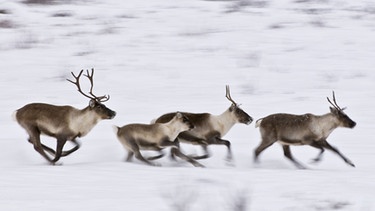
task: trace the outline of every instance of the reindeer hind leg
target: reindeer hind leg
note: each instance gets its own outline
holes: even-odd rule
[[[165,153],[164,155],[163,151],[160,150],[159,152],[160,154],[155,156],[147,157],[146,159],[150,161],[150,160],[154,160],[159,159],[165,156]]]
[[[129,155],[130,157],[134,154],[135,157],[139,160],[149,165],[153,166],[157,166],[157,164],[151,162],[143,157],[143,156],[140,152],[140,151],[139,147],[134,139],[130,139],[132,140],[127,140],[128,144],[128,145],[131,149],[131,154],[129,150],[129,152],[127,160],[129,160]]]
[[[258,158],[262,151],[264,151],[264,150],[272,145],[277,141],[274,138],[270,137],[263,137],[262,135],[262,140],[260,144],[254,151],[254,162],[256,163],[258,162]]]
[[[52,159],[45,153],[42,143],[41,145],[40,134],[41,134],[39,129],[37,127],[33,126],[28,126],[23,128],[28,132],[29,136],[28,142],[32,144],[33,144],[35,150],[41,155],[48,161],[51,163],[52,163]]]
[[[290,150],[290,146],[288,145],[282,145],[283,147],[283,149],[285,157],[286,157],[294,163],[297,168],[302,169],[307,169],[304,166],[294,159],[292,155]]]

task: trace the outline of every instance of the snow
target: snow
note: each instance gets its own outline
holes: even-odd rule
[[[0,113],[1,142],[3,149],[0,155],[0,210],[166,210],[286,210],[375,210],[375,165],[374,142],[371,137],[375,122],[375,73],[372,69],[375,65],[375,3],[367,0],[350,1],[308,0],[240,0],[236,1],[172,0],[135,1],[95,0],[68,1],[54,4],[26,4],[21,1],[0,1],[0,88],[3,92]],[[347,107],[346,113],[358,123],[354,129],[336,129],[328,140],[355,164],[357,168],[352,168],[331,152],[326,151],[321,163],[313,165],[309,162],[319,153],[316,149],[305,146],[291,148],[294,156],[310,169],[299,170],[283,156],[281,148],[276,143],[261,154],[259,165],[252,164],[253,151],[260,141],[259,131],[252,125],[237,124],[224,138],[231,141],[235,160],[232,166],[224,161],[226,150],[222,145],[209,147],[213,157],[200,161],[206,168],[196,168],[183,161],[174,162],[167,157],[157,161],[162,167],[149,167],[138,161],[130,163],[123,162],[126,154],[112,130],[112,125],[123,125],[131,123],[146,123],[166,112],[179,111],[221,113],[231,105],[225,97],[225,84],[230,84],[232,97],[255,120],[270,114],[281,112],[299,114],[307,113],[322,114],[329,112],[327,99],[334,89],[339,106]],[[89,102],[65,79],[72,77],[69,72],[95,68],[95,91],[98,95],[109,94],[111,98],[106,105],[118,113],[114,120],[102,120],[87,136],[81,138],[82,147],[70,156],[62,158],[58,166],[49,166],[27,141],[27,134],[11,117],[13,112],[27,103],[40,102],[84,108]],[[181,145],[186,154],[202,153],[198,147]],[[54,147],[56,141],[47,137],[42,137],[44,143]]]

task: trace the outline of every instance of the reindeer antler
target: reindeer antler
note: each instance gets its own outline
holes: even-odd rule
[[[79,81],[81,76],[83,72],[83,70],[81,70],[77,77],[72,71],[71,73],[75,79],[75,82],[69,79],[66,80],[76,85],[78,89],[79,92],[86,97],[93,100],[100,102],[105,102],[109,100],[110,98],[110,96],[109,95],[105,95],[101,96],[98,97],[93,94],[93,86],[94,86],[93,82],[94,68],[92,68],[91,76],[90,74],[88,70],[87,69],[87,74],[83,75],[86,76],[89,80],[91,85],[89,93],[92,96],[90,96],[86,94],[81,90],[80,81]]]
[[[237,106],[237,104],[232,98],[230,94],[230,90],[229,85],[226,85],[226,98],[230,101],[231,101],[233,105]]]
[[[344,107],[343,109],[339,106],[338,105],[335,98],[335,93],[336,92],[332,91],[333,95],[333,104],[332,101],[327,97],[328,102],[335,108],[336,108],[336,109],[341,111],[345,109]]]
[[[110,98],[110,96],[108,95],[98,96],[100,97],[95,96],[92,91],[93,91],[93,86],[94,86],[93,82],[94,68],[92,68],[92,71],[90,76],[88,69],[87,72],[87,74],[85,76],[89,79],[91,86],[89,94],[93,96],[97,101],[101,102],[105,102],[109,100]]]

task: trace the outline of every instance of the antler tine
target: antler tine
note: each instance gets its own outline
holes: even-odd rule
[[[332,90],[333,96],[333,101],[334,103],[337,107],[338,108],[341,110],[344,110],[342,109],[341,109],[340,105],[339,107],[336,101],[335,94],[334,90],[333,92]]]
[[[105,102],[109,100],[110,98],[109,94],[107,97],[107,95],[99,96],[99,97],[93,94],[93,90],[94,84],[93,80],[94,72],[94,68],[92,68],[91,71],[91,76],[88,69],[87,71],[86,69],[86,74],[85,76],[89,79],[91,87],[90,88],[89,94],[96,100],[99,102]]]
[[[96,100],[97,98],[93,93],[93,86],[94,86],[93,82],[94,68],[92,68],[91,74],[90,76],[89,70],[86,70],[86,74],[85,76],[89,79],[91,87],[90,88],[89,94],[92,95]]]
[[[83,72],[83,70],[82,69],[78,75],[77,77],[72,71],[71,73],[73,77],[74,77],[76,81],[75,82],[69,79],[66,80],[76,85],[78,89],[79,92],[86,97],[91,99],[95,99],[94,98],[85,94],[81,89],[80,83],[79,80]]]
[[[109,100],[110,99],[110,95],[103,95],[105,96],[97,97],[97,100],[100,102],[105,102]]]
[[[229,85],[226,85],[226,98],[230,101],[231,101],[233,105],[237,105],[237,104],[232,98],[230,94],[230,90]]]
[[[327,97],[328,102],[335,108],[339,110],[344,110],[342,109],[341,109],[338,105],[336,101],[335,94],[334,90],[333,92],[332,90],[333,96],[333,104],[332,101]]]

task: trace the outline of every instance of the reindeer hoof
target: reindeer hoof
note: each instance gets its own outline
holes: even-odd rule
[[[235,167],[236,166],[234,162],[230,161],[226,161],[226,166],[233,167]]]
[[[61,166],[64,164],[61,162],[50,162],[50,165],[53,166]]]
[[[348,161],[350,162],[347,162],[350,166],[355,167],[355,166],[352,162]]]
[[[320,162],[321,160],[317,158],[313,159],[309,162],[312,164],[316,164]]]
[[[193,164],[196,168],[197,167],[205,168],[205,166],[199,163],[195,163]]]
[[[156,167],[161,167],[162,165],[158,163],[152,163],[149,165]]]

